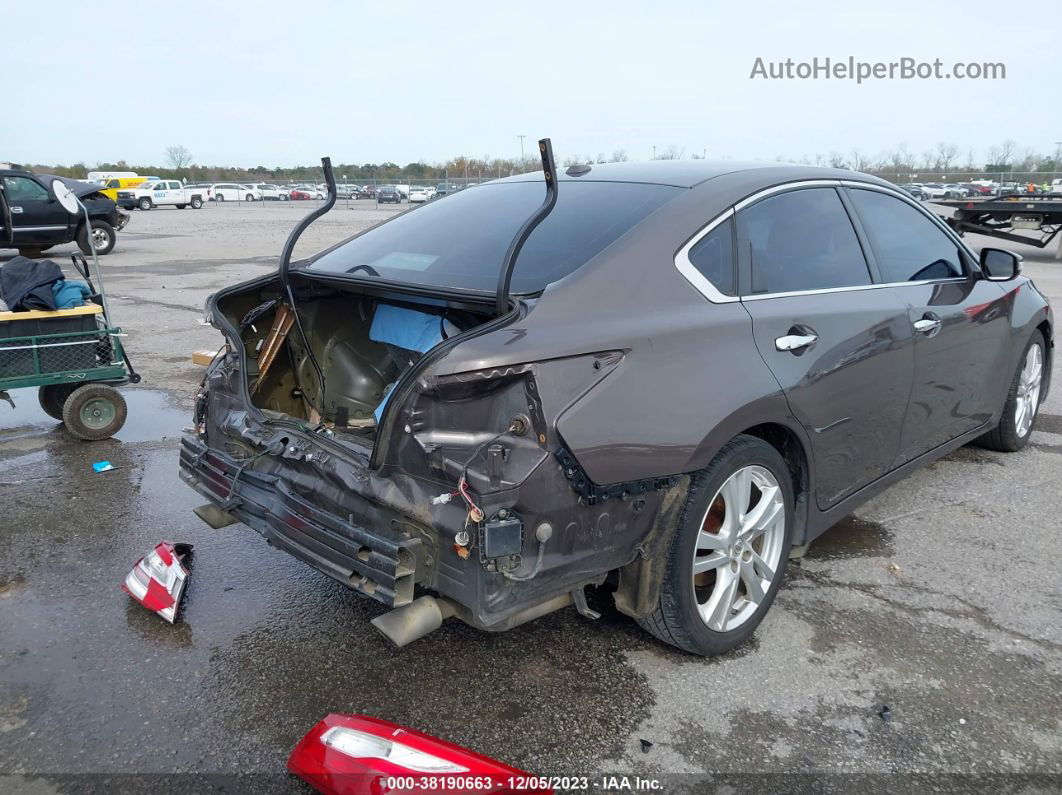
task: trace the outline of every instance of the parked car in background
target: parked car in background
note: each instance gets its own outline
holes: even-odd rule
[[[296,201],[303,200],[312,200],[316,198],[315,191],[304,187],[295,187],[290,190],[289,198]]]
[[[450,193],[454,192],[454,187],[447,183],[439,183],[435,189],[437,196],[444,196]]]
[[[229,201],[246,201],[251,202],[262,199],[261,191],[251,186],[237,183],[217,183],[212,186],[216,202]]]
[[[84,254],[89,254],[94,243],[98,254],[109,254],[116,244],[116,232],[122,229],[130,217],[119,211],[114,201],[102,193],[98,184],[43,174],[37,175],[23,170],[0,170],[0,249],[11,248],[26,256],[35,256],[55,245],[75,241]],[[51,183],[58,178],[82,201],[88,211],[92,227],[93,241],[89,244],[83,213],[73,214],[64,209],[53,193]]]
[[[257,191],[261,200],[265,201],[269,200],[276,201],[288,201],[290,198],[287,192],[273,184],[267,183],[256,183],[249,186],[253,189]]]
[[[172,206],[182,210],[189,206],[194,209],[200,209],[208,198],[204,190],[196,188],[187,188],[175,180],[159,180],[161,181],[144,183],[130,190],[119,191],[119,204],[126,209],[138,208],[143,211],[151,210],[156,207]]]
[[[285,337],[291,356],[277,356],[265,377],[260,357],[285,306],[278,274],[234,285],[209,297],[205,313],[230,349],[207,369],[180,452],[181,478],[212,503],[218,525],[239,521],[348,588],[400,611],[373,621],[396,645],[414,640],[452,616],[482,629],[501,630],[572,605],[587,615],[584,587],[608,581],[615,606],[660,640],[696,654],[723,654],[749,639],[773,602],[791,555],[885,488],[970,441],[1003,452],[1027,446],[1048,388],[1054,347],[1052,310],[1009,252],[987,247],[976,253],[931,211],[882,179],[840,169],[724,163],[600,164],[574,178],[560,172],[556,204],[527,240],[512,273],[512,293],[495,296],[506,248],[545,196],[541,175],[524,174],[484,185],[398,216],[328,248],[288,274],[298,294],[303,331]],[[321,350],[316,375],[306,362]],[[322,608],[335,593],[320,589]]]
[[[154,181],[160,178],[154,177],[132,176],[134,177],[111,177],[98,183],[101,187],[100,192],[117,203],[118,195],[118,191],[137,187],[149,181]]]
[[[401,203],[403,197],[397,186],[387,185],[378,188],[376,198],[379,203]]]
[[[952,198],[951,192],[941,183],[921,183],[920,186],[928,199],[945,198]]]
[[[412,186],[410,189],[408,198],[410,203],[423,203],[429,200],[430,197],[428,189],[423,186]]]
[[[971,193],[970,189],[960,184],[954,183],[950,183],[943,186],[948,193],[948,198],[967,198]]]
[[[927,199],[927,194],[923,190],[921,185],[914,183],[908,183],[898,186],[903,190],[918,200],[923,201]]]
[[[358,192],[358,198],[372,199],[376,197],[377,189],[375,185],[365,185],[360,188]]]
[[[1049,192],[1053,194],[1062,194],[1062,179],[1054,179],[1050,184]]]

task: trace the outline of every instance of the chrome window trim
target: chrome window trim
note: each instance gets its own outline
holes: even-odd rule
[[[878,283],[845,287],[816,289],[803,291],[795,291],[742,296],[741,301],[756,301],[799,296],[838,293],[910,286],[955,282],[966,282],[968,277],[950,277],[952,278],[900,282]]]
[[[735,215],[735,209],[731,207],[715,218],[697,232],[679,251],[676,255],[674,261],[675,266],[685,279],[699,292],[707,299],[713,303],[727,303],[740,301],[739,296],[729,296],[722,293],[695,267],[689,258],[689,253],[693,247],[720,225]]]
[[[736,216],[737,212],[769,196],[785,191],[806,188],[829,187],[845,187],[874,190],[898,198],[918,210],[940,229],[976,263],[978,258],[953,231],[935,215],[927,210],[902,190],[888,186],[854,180],[823,179],[789,182],[763,189],[738,202],[710,221],[696,233],[677,253],[674,260],[676,268],[693,287],[712,303],[726,303],[742,301],[755,301],[800,296],[838,293],[896,287],[944,283],[966,282],[970,275],[940,279],[897,282],[885,282],[834,288],[826,288],[742,296],[728,296],[721,293],[689,260],[689,251],[702,239],[726,220]]]

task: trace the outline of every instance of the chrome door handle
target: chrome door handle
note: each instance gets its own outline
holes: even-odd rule
[[[11,206],[10,209],[13,214],[19,214],[23,213],[23,208],[20,206]]]
[[[776,338],[775,343],[776,350],[793,352],[808,347],[817,341],[818,336],[814,334],[802,335],[793,335],[792,334]]]
[[[931,334],[941,327],[941,320],[937,319],[924,318],[912,323],[915,330],[924,334]]]

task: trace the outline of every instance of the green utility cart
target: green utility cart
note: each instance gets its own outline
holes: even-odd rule
[[[41,408],[52,417],[63,422],[69,432],[80,439],[95,440],[110,438],[123,426],[127,416],[127,405],[117,386],[128,383],[139,383],[140,377],[133,369],[121,341],[121,329],[110,324],[104,301],[94,295],[96,301],[79,307],[52,311],[0,312],[0,396],[14,407],[10,390],[37,387]],[[88,270],[83,258],[74,255],[74,265],[88,281]]]

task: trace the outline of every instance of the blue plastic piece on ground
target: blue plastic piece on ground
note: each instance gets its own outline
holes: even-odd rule
[[[100,461],[92,464],[92,467],[95,472],[99,473],[111,470],[115,468],[109,461]]]

